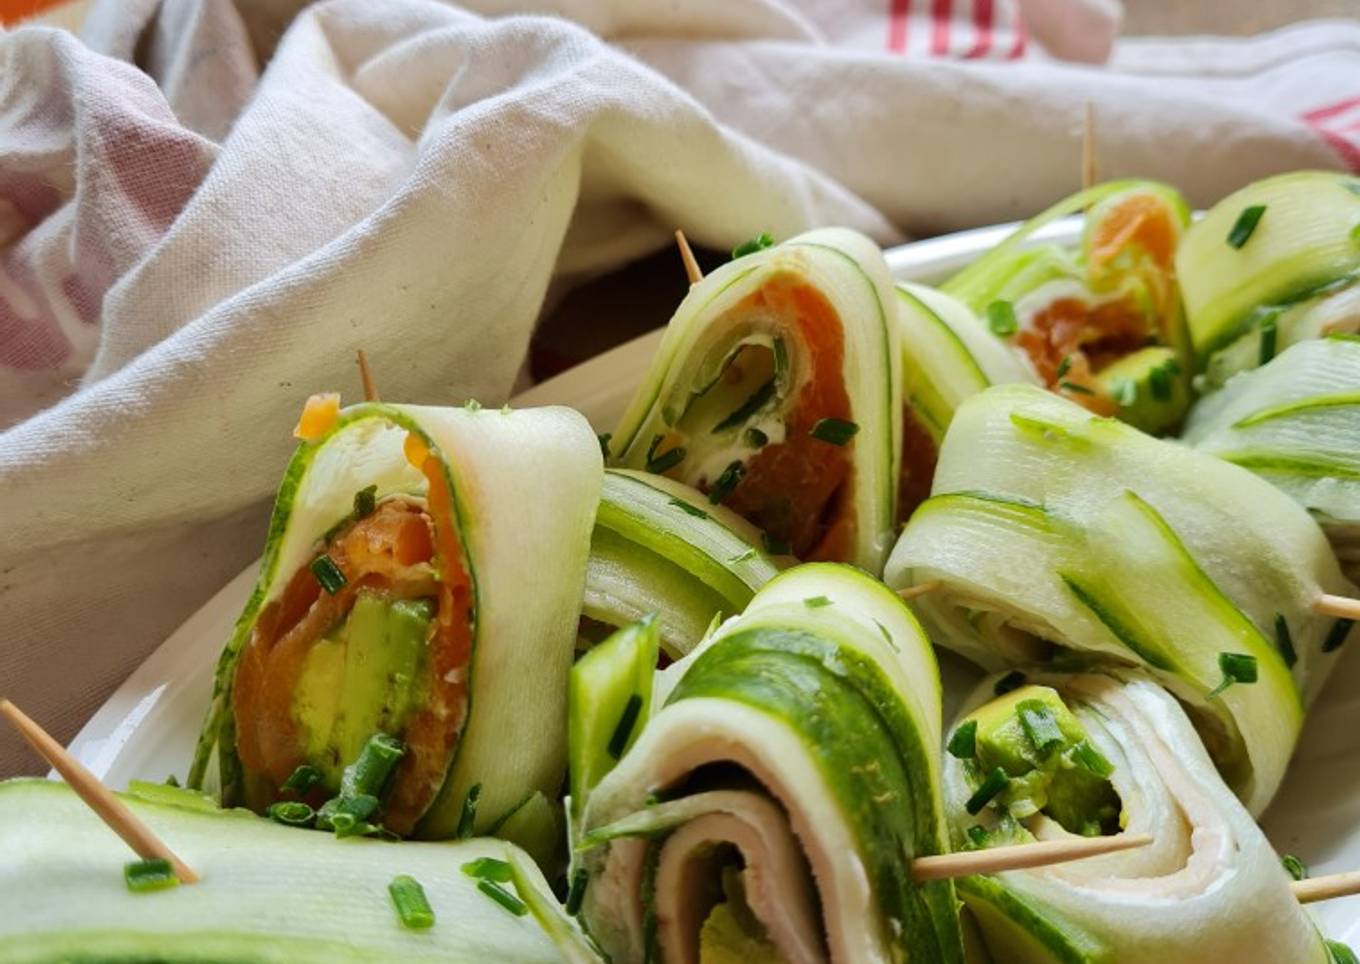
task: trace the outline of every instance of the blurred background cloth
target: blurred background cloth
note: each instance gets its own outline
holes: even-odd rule
[[[25,27],[0,36],[0,532],[0,688],[64,739],[169,632],[260,551],[270,496],[293,443],[288,432],[308,393],[338,388],[357,398],[353,350],[365,347],[386,396],[420,403],[503,402],[518,379],[544,306],[557,309],[540,336],[541,370],[564,366],[627,334],[663,323],[685,288],[669,253],[622,277],[606,273],[665,248],[674,227],[719,250],[766,229],[783,238],[816,224],[848,224],[885,243],[1030,214],[1078,187],[1082,108],[1095,105],[1100,174],[1169,180],[1200,206],[1275,170],[1360,166],[1360,24],[1328,20],[1246,39],[1115,39],[1121,11],[1113,0],[483,0],[459,7],[422,0],[98,0],[83,11],[60,10],[81,32]],[[0,777],[34,765],[7,731],[0,733]]]

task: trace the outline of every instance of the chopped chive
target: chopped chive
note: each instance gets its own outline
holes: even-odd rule
[[[958,759],[973,759],[976,754],[976,734],[978,725],[976,720],[968,720],[962,724],[955,730],[948,743],[946,748],[950,755]]]
[[[597,439],[599,444],[602,456],[607,460],[610,456],[609,446],[612,439],[612,433],[602,433],[597,435]]]
[[[1227,245],[1235,249],[1241,249],[1247,242],[1254,232],[1266,209],[1265,205],[1252,205],[1243,210],[1230,230],[1226,238]]]
[[[1325,944],[1333,964],[1360,964],[1360,961],[1348,945],[1334,940],[1326,939]]]
[[[686,455],[686,448],[677,446],[668,450],[653,460],[650,455],[645,467],[648,472],[655,474],[662,474],[682,462]]]
[[[427,929],[435,924],[435,916],[421,884],[409,875],[398,875],[388,884],[388,891],[401,923],[404,927],[414,930]]]
[[[1174,364],[1174,360],[1169,360],[1168,362],[1154,367],[1149,373],[1149,385],[1153,398],[1158,401],[1168,401],[1173,396],[1173,384],[1172,380],[1174,373],[1169,367]]]
[[[1258,680],[1258,670],[1256,658],[1251,655],[1226,652],[1220,652],[1218,660],[1223,676],[1222,682],[1206,695],[1208,699],[1215,698],[1235,683],[1251,684]]]
[[[1003,300],[990,302],[985,311],[987,323],[993,334],[1003,337],[1013,335],[1018,329],[1018,323],[1014,308],[1011,302]]]
[[[331,595],[335,595],[345,586],[347,581],[343,572],[335,562],[327,554],[322,554],[310,564],[310,569],[324,590]]]
[[[167,859],[153,858],[130,862],[124,865],[124,879],[128,890],[134,893],[151,892],[176,887],[180,882]]]
[[[821,608],[832,604],[832,600],[823,595],[803,598],[804,606],[812,609]]]
[[[1329,653],[1339,649],[1345,642],[1355,620],[1346,618],[1339,618],[1333,625],[1322,645],[1322,653]]]
[[[1109,760],[1087,741],[1082,741],[1071,749],[1070,754],[1073,761],[1087,771],[1103,779],[1107,779],[1114,773],[1115,767]]]
[[[366,795],[381,798],[393,771],[406,752],[404,743],[385,733],[379,732],[372,735],[361,750],[355,761],[344,769],[341,782],[341,797]]]
[[[992,800],[1006,788],[1009,783],[1009,778],[1003,769],[998,766],[989,773],[977,790],[966,802],[965,807],[968,814],[975,816]]]
[[[788,555],[791,551],[791,547],[787,541],[771,535],[767,533],[762,533],[762,544],[766,552],[773,555]]]
[[[177,777],[173,774],[169,774],[162,783],[166,786],[178,788],[180,784]]]
[[[480,857],[472,861],[462,864],[461,869],[464,874],[470,877],[501,882],[510,882],[512,875],[512,870],[510,864],[500,859],[489,857]]]
[[[1297,857],[1291,854],[1286,854],[1280,859],[1285,870],[1294,881],[1300,881],[1305,879],[1310,875],[1307,866]]]
[[[1074,382],[1063,380],[1058,383],[1060,388],[1070,392],[1091,396],[1094,395],[1094,391],[1088,387]]]
[[[989,835],[987,829],[980,825],[973,825],[967,828],[966,834],[970,844],[974,847],[979,848],[985,847]]]
[[[776,389],[775,379],[770,379],[758,388],[736,409],[714,426],[712,433],[723,432],[738,427],[747,421],[762,408],[774,396]]]
[[[994,687],[994,695],[1000,696],[1010,692],[1025,684],[1026,679],[1025,674],[1017,670],[1013,670],[1006,674],[997,681]]]
[[[1072,363],[1072,359],[1070,354],[1063,356],[1058,365],[1055,374],[1056,379],[1062,379],[1070,369]]]
[[[1136,382],[1128,378],[1118,378],[1113,381],[1111,388],[1111,397],[1122,407],[1129,407],[1137,403],[1138,391]]]
[[[576,916],[579,912],[582,905],[588,879],[587,871],[583,868],[578,868],[572,876],[564,909],[569,916]]]
[[[316,814],[312,807],[300,801],[279,801],[268,806],[266,810],[266,816],[275,821],[289,826],[302,827],[310,826],[315,819]]]
[[[1274,626],[1277,644],[1281,656],[1287,667],[1292,668],[1297,660],[1297,655],[1292,642],[1292,636],[1285,616],[1281,613],[1276,613]]]
[[[1258,363],[1263,366],[1273,359],[1276,353],[1277,339],[1277,325],[1275,319],[1271,317],[1263,321],[1260,326],[1260,337]]]
[[[748,561],[757,557],[757,549],[750,548],[735,556],[730,557],[727,561],[729,565],[733,565]]]
[[[755,237],[734,247],[732,251],[732,259],[735,260],[773,246],[774,240],[770,232],[763,232]]]
[[[482,785],[478,783],[470,787],[464,799],[454,835],[461,840],[472,836],[473,832],[479,799]]]
[[[876,618],[874,621],[884,639],[895,652],[900,652],[899,646],[886,626]]]
[[[357,520],[363,519],[372,513],[376,507],[376,495],[377,487],[375,483],[361,489],[356,492],[353,499],[353,517]]]
[[[516,897],[505,890],[498,884],[489,880],[483,879],[478,881],[477,888],[516,917],[523,916],[527,913],[527,906]]]
[[[1019,703],[1017,708],[1022,728],[1032,744],[1042,757],[1046,757],[1056,748],[1064,743],[1065,739],[1050,708],[1038,700],[1024,700]]]
[[[743,435],[743,442],[747,447],[755,449],[761,448],[767,444],[769,440],[767,433],[755,427],[751,427],[746,429]]]
[[[469,398],[464,404],[464,409],[469,412],[475,413],[481,410],[482,406],[480,402],[474,398]]]
[[[709,503],[715,505],[721,504],[746,475],[746,467],[740,460],[734,460],[728,464],[710,490],[708,496]]]
[[[377,811],[379,804],[378,798],[368,793],[354,796],[339,796],[327,801],[316,813],[316,825],[318,829],[333,831],[337,838],[365,835],[377,829],[367,819]]]
[[[709,518],[708,513],[702,509],[691,505],[689,503],[677,498],[673,498],[669,500],[669,504],[679,508],[687,514],[696,518]]]
[[[809,434],[814,438],[838,446],[844,446],[859,432],[859,426],[851,421],[835,418],[823,418],[814,424]]]
[[[643,699],[639,694],[635,693],[630,695],[614,731],[607,746],[608,753],[615,759],[620,759],[626,749],[633,732],[642,707]]]

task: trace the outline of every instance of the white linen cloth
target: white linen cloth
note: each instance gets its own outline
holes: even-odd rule
[[[1360,166],[1360,25],[1309,24],[1248,41],[1119,42],[1107,68],[1077,67],[1054,58],[1099,59],[1109,47],[1119,11],[1109,0],[772,0],[479,0],[475,11],[422,0],[334,0],[308,7],[286,0],[99,0],[82,36],[31,27],[0,35],[0,619],[0,689],[65,740],[154,646],[260,550],[269,499],[291,448],[290,428],[307,394],[333,388],[358,396],[352,352],[365,347],[387,396],[417,403],[501,402],[508,394],[550,284],[599,273],[665,244],[677,225],[698,242],[725,247],[765,229],[783,237],[817,224],[850,224],[882,241],[1029,214],[1077,187],[1081,108],[1090,99],[1097,109],[1101,176],[1145,175],[1170,180],[1201,205],[1254,178],[1288,168]],[[0,730],[0,776],[39,769],[14,736]]]

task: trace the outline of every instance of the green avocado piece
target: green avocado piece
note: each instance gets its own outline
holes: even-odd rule
[[[1094,379],[1098,393],[1110,397],[1118,406],[1118,418],[1152,435],[1169,431],[1181,422],[1190,402],[1188,370],[1180,362],[1174,349],[1164,346],[1150,346],[1123,357],[1095,374]]]
[[[1021,716],[1021,704],[1031,710],[1036,703],[1051,714],[1064,742],[1055,748],[1060,751],[1085,739],[1085,730],[1053,688],[1037,685],[1026,685],[999,697],[975,711],[970,718],[977,722],[976,741],[978,763],[986,772],[1000,765],[1012,779],[1023,777],[1032,771],[1043,767],[1053,754],[1052,750],[1043,754],[1030,738]]]

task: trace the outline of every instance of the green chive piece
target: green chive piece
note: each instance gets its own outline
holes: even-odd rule
[[[967,828],[966,834],[970,844],[974,847],[980,849],[985,848],[989,835],[987,829],[980,825],[974,825]]]
[[[393,878],[388,887],[389,894],[401,923],[404,927],[414,930],[429,929],[435,922],[435,916],[421,884],[409,875],[400,875]]]
[[[1258,361],[1260,365],[1265,365],[1275,357],[1277,342],[1277,324],[1273,317],[1262,322],[1260,326],[1260,337]]]
[[[523,916],[528,912],[525,904],[516,897],[512,895],[498,884],[489,880],[483,879],[478,881],[477,888],[516,917]]]
[[[1126,378],[1118,378],[1113,381],[1111,389],[1111,397],[1122,407],[1129,407],[1137,403],[1138,393],[1137,385],[1132,379]]]
[[[743,443],[748,447],[754,449],[759,449],[765,446],[769,440],[768,434],[757,428],[751,427],[746,429],[743,435]]]
[[[128,890],[134,893],[141,893],[157,891],[175,887],[181,883],[175,874],[168,860],[161,858],[154,858],[130,862],[124,865],[124,878]]]
[[[1180,366],[1173,360],[1168,360],[1167,362],[1154,367],[1149,373],[1149,385],[1153,398],[1158,401],[1167,401],[1171,399],[1173,392],[1173,378]]]
[[[355,762],[346,767],[342,775],[340,796],[345,797],[367,795],[381,799],[393,772],[406,751],[404,743],[385,733],[379,732],[372,735],[361,750]]]
[[[1073,382],[1064,380],[1059,382],[1059,387],[1069,392],[1091,396],[1095,394],[1093,390],[1086,386]]]
[[[721,504],[746,475],[746,467],[741,461],[737,460],[728,464],[710,490],[708,496],[709,503],[715,505]]]
[[[1266,209],[1265,205],[1252,205],[1243,210],[1234,224],[1227,236],[1226,241],[1229,246],[1235,249],[1241,249],[1247,242],[1254,232]]]
[[[770,379],[758,388],[736,409],[713,427],[712,432],[716,433],[723,432],[741,426],[769,402],[776,392],[776,384],[774,379]]]
[[[1256,658],[1248,654],[1221,652],[1218,658],[1219,665],[1223,675],[1223,681],[1206,696],[1211,699],[1216,697],[1235,683],[1252,684],[1258,680],[1258,670]]]
[[[463,407],[466,411],[474,413],[479,411],[483,408],[481,404],[477,399],[470,398],[465,402]]]
[[[608,753],[616,760],[621,758],[627,747],[642,707],[642,698],[639,694],[635,693],[630,695],[610,740],[607,746]]]
[[[279,801],[268,806],[266,810],[266,816],[279,823],[290,826],[299,827],[311,826],[316,815],[312,807],[300,801]]]
[[[1329,653],[1339,649],[1345,642],[1356,620],[1345,618],[1340,618],[1333,625],[1322,645],[1322,653]]]
[[[976,720],[968,720],[962,724],[955,730],[946,747],[949,754],[960,760],[975,758],[976,754],[976,734],[978,725]]]
[[[774,240],[770,232],[762,232],[754,238],[740,244],[732,249],[732,259],[735,260],[773,246]]]
[[[597,439],[600,446],[602,457],[607,460],[610,456],[609,446],[612,439],[612,433],[602,433],[597,435]]]
[[[814,609],[831,605],[833,601],[823,595],[816,596],[804,598],[803,602],[806,607]]]
[[[1300,881],[1305,879],[1310,875],[1307,866],[1298,857],[1291,854],[1285,854],[1281,859],[1282,865],[1293,881]]]
[[[1082,741],[1071,749],[1070,754],[1073,761],[1087,771],[1103,779],[1107,779],[1115,772],[1115,766],[1088,741]]]
[[[1018,322],[1012,303],[1004,300],[997,300],[989,304],[985,311],[987,324],[994,335],[1004,337],[1015,334],[1018,329]]]
[[[335,595],[345,586],[347,581],[343,572],[335,562],[326,554],[322,554],[310,564],[310,569],[324,590],[331,595]]]
[[[766,533],[762,533],[762,544],[766,552],[772,555],[787,555],[791,553],[791,548],[788,542],[784,540]]]
[[[656,458],[652,458],[649,451],[649,457],[645,467],[647,471],[656,474],[662,474],[682,462],[686,455],[686,450],[683,446],[670,449]]]
[[[376,509],[376,494],[377,488],[376,483],[362,488],[356,492],[353,499],[353,515],[356,520],[364,519]]]
[[[1006,788],[1009,783],[1009,778],[1003,769],[998,766],[989,773],[977,790],[968,800],[964,806],[969,815],[975,816],[992,800]]]
[[[1276,613],[1274,625],[1277,644],[1281,656],[1287,667],[1292,668],[1298,659],[1292,640],[1292,635],[1285,617],[1282,613]]]
[[[1032,744],[1042,757],[1046,757],[1055,749],[1064,743],[1065,739],[1050,708],[1038,700],[1023,700],[1017,706],[1022,728]]]
[[[1072,363],[1071,354],[1063,356],[1059,363],[1055,372],[1056,379],[1062,379],[1070,369]]]
[[[587,871],[583,868],[578,868],[572,877],[564,909],[569,916],[576,916],[579,912],[582,905],[588,879]]]
[[[163,785],[176,788],[181,787],[178,779],[174,774],[169,774],[163,782]]]
[[[680,509],[692,517],[705,519],[709,517],[707,512],[700,508],[694,506],[678,498],[673,498],[669,500],[669,504]]]
[[[814,424],[809,434],[814,438],[838,446],[844,446],[859,432],[859,426],[851,421],[834,418],[823,418]]]
[[[994,695],[999,696],[1004,695],[1024,685],[1026,678],[1025,674],[1017,670],[1013,670],[1006,674],[997,681],[994,687]]]
[[[376,812],[379,806],[378,797],[367,794],[352,796],[339,796],[327,801],[316,813],[316,828],[323,830],[332,830],[337,838],[366,835],[376,830],[375,826],[368,822],[368,818]]]
[[[900,648],[896,641],[886,626],[876,618],[874,622],[887,644],[896,652],[900,652]]]
[[[750,548],[735,556],[731,557],[727,560],[729,565],[734,565],[754,559],[757,555],[757,549]]]
[[[1325,943],[1333,964],[1360,964],[1360,960],[1349,946],[1340,942],[1328,939]]]
[[[500,882],[509,882],[512,877],[512,869],[508,862],[493,857],[480,857],[472,861],[465,863],[461,866],[462,872],[470,877]]]
[[[481,790],[481,784],[477,783],[470,787],[464,799],[458,822],[456,826],[455,836],[461,840],[472,836],[477,811],[478,801]]]

